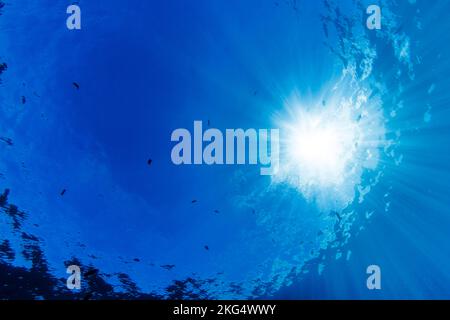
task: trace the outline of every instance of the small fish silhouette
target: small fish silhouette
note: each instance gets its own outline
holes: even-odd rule
[[[1,137],[0,136],[0,140],[4,141],[7,145],[12,146],[13,144],[13,142],[11,138]]]
[[[163,268],[167,270],[170,270],[174,268],[176,266],[174,265],[161,265],[161,268]]]

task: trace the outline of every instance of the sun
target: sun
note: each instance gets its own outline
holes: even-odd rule
[[[307,201],[315,202],[321,210],[340,210],[344,208],[354,200],[359,188],[363,188],[368,183],[364,180],[364,173],[376,169],[380,161],[380,153],[386,141],[385,136],[384,120],[381,103],[376,99],[368,99],[369,93],[361,90],[346,94],[348,90],[332,90],[325,100],[320,98],[316,100],[295,97],[287,101],[286,108],[277,122],[282,137],[280,141],[280,168],[278,174],[272,177],[272,182],[287,184],[298,190]]]
[[[345,176],[344,171],[348,169],[351,161],[354,155],[358,137],[356,124],[352,120],[349,113],[344,110],[340,110],[331,114],[325,111],[317,110],[315,111],[302,111],[294,122],[287,126],[286,135],[288,137],[286,141],[287,161],[292,168],[299,171],[305,181],[309,184],[327,186],[340,184]]]

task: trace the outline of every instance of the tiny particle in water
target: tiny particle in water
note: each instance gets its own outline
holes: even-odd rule
[[[147,162],[148,165],[151,165],[153,160],[152,159],[148,159]]]
[[[351,256],[352,252],[351,250],[348,250],[346,258],[346,259],[348,262]]]
[[[78,83],[77,82],[73,82],[73,86],[78,90],[80,87]]]
[[[423,118],[423,119],[425,123],[429,123],[431,120],[431,114],[429,110],[425,112]]]
[[[318,266],[318,274],[321,275],[325,267],[326,266],[322,263],[321,262]]]
[[[21,96],[22,105],[23,104],[27,103],[26,102],[26,97],[25,96]]]
[[[62,196],[66,193],[66,189],[63,189],[60,194]]]

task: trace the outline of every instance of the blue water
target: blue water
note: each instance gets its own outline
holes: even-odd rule
[[[6,63],[0,87],[0,191],[10,189],[0,215],[0,242],[9,246],[0,253],[0,263],[12,270],[24,270],[34,277],[66,278],[66,262],[74,258],[85,267],[97,268],[116,293],[127,290],[119,275],[127,275],[138,287],[131,299],[148,292],[162,298],[174,297],[169,286],[183,284],[179,298],[226,298],[411,299],[450,298],[450,215],[450,94],[450,32],[449,1],[374,1],[382,7],[382,30],[368,30],[365,25],[367,1],[298,1],[292,0],[250,1],[79,1],[82,13],[82,30],[67,30],[66,23],[68,1],[6,1],[0,17],[0,63]],[[373,165],[364,164],[360,154],[355,161],[355,173],[339,188],[331,190],[293,185],[291,171],[283,181],[260,175],[258,166],[175,166],[170,159],[172,131],[177,128],[192,128],[194,119],[217,128],[274,128],[290,117],[290,110],[316,104],[349,101],[353,109],[359,95],[363,100],[361,108],[369,114],[362,128],[377,135],[371,150],[375,155]],[[23,234],[34,235],[48,271],[36,268],[36,261],[24,254],[30,241]],[[366,267],[375,264],[382,269],[382,290],[366,289]],[[54,298],[55,293],[32,285],[32,298]],[[10,203],[27,215],[22,220],[10,212]],[[0,297],[10,297],[10,289],[2,287]],[[101,299],[113,294],[98,292],[91,297]],[[52,289],[64,291],[64,280]],[[18,282],[14,275],[0,281]],[[77,298],[78,291],[66,293]],[[18,227],[13,217],[22,221]]]

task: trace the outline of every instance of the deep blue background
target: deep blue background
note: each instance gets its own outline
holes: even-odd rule
[[[82,11],[82,30],[70,32],[65,26],[67,1],[22,1],[6,2],[0,21],[0,61],[7,63],[0,88],[0,136],[13,139],[13,146],[1,142],[0,187],[12,189],[9,199],[29,215],[22,229],[38,236],[52,275],[66,277],[64,262],[73,256],[110,274],[120,271],[129,274],[143,291],[164,294],[164,288],[174,280],[191,276],[198,279],[215,278],[219,285],[204,285],[211,297],[329,298],[450,298],[449,206],[450,156],[449,72],[450,68],[450,24],[446,16],[450,8],[448,1],[402,1],[396,4],[381,3],[383,10],[383,32],[364,30],[362,34],[347,24],[347,17],[364,27],[365,2],[339,1],[335,9],[328,9],[325,1],[312,1],[78,1]],[[203,120],[218,128],[273,128],[276,116],[284,113],[286,100],[296,91],[313,99],[341,75],[352,59],[359,61],[358,51],[343,51],[342,43],[377,48],[371,76],[360,83],[373,88],[384,86],[382,97],[388,137],[401,133],[396,141],[396,153],[404,156],[400,165],[383,152],[379,168],[384,175],[361,204],[355,205],[350,238],[342,241],[340,249],[332,248],[327,239],[316,237],[317,231],[329,226],[326,236],[335,237],[334,221],[323,220],[314,205],[306,201],[301,194],[288,188],[269,189],[270,177],[260,177],[258,168],[246,166],[174,166],[170,160],[170,133],[177,128],[192,128],[193,120]],[[3,215],[0,240],[9,239],[17,255],[10,265],[30,267],[29,261],[22,256],[20,234],[11,227],[9,217]],[[366,266],[373,264],[382,266],[382,291],[366,290]],[[410,44],[407,58],[395,51],[406,38]],[[256,279],[269,290],[254,293]],[[391,110],[402,101],[396,117],[390,117]],[[310,272],[292,275],[293,270],[299,272],[306,263]],[[364,217],[366,211],[375,211],[369,220]],[[325,266],[322,273],[317,272],[320,260]],[[171,271],[160,266],[175,264]],[[320,18],[326,16],[336,17],[335,21]],[[425,121],[425,114],[431,114],[431,121]],[[325,24],[331,35],[324,35]],[[71,83],[79,83],[79,91]]]

